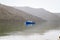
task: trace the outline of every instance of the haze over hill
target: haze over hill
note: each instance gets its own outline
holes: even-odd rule
[[[46,20],[47,21],[40,26],[40,27],[38,26],[36,27],[38,30],[36,31],[39,32],[37,31],[40,30],[43,32],[44,29],[44,31],[53,30],[60,30],[60,17],[59,16],[55,14],[45,10],[45,9],[42,8],[36,9],[28,7],[15,7],[15,8],[23,11],[36,16]],[[37,29],[33,28],[28,31],[29,33],[29,31],[33,32],[35,32],[31,30],[34,29],[36,30]]]
[[[59,17],[53,13],[50,12],[42,8],[36,8],[24,7],[14,7],[16,8],[26,12],[33,15],[40,17],[46,20],[51,20],[55,20],[56,17]],[[54,18],[55,19],[53,19],[53,18]]]
[[[42,24],[42,22],[46,21],[41,18],[36,16],[34,16],[25,12],[21,10],[16,9],[12,7],[7,6],[0,4],[0,35],[4,35],[2,34],[7,33],[17,31],[22,31],[27,28],[26,27],[24,24],[24,22],[28,20],[33,21],[37,22],[36,23],[36,24],[40,24],[38,25]],[[28,29],[29,29],[29,28],[28,27]]]
[[[55,13],[56,15],[60,17],[60,13]]]

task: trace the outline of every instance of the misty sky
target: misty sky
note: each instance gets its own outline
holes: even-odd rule
[[[23,6],[27,6],[35,8],[43,8],[51,12],[60,12],[60,0],[0,0],[0,3],[12,6],[19,6],[19,7]]]

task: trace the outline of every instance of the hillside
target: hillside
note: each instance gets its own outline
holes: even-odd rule
[[[50,12],[42,8],[36,8],[24,7],[15,7],[15,8],[26,12],[33,15],[37,16],[46,20],[53,20],[58,19],[58,16],[53,13]]]
[[[40,33],[38,32],[42,33],[50,30],[60,30],[60,17],[57,15],[46,10],[42,8],[34,9],[36,8],[24,7],[15,7],[15,8],[23,11],[29,13],[27,14],[31,14],[41,18],[47,21],[45,22],[40,26],[39,24],[37,27],[36,27],[29,29],[28,29],[24,32],[30,32],[28,33],[36,32]]]
[[[60,17],[60,13],[55,13],[56,15]]]
[[[43,19],[36,16],[31,15],[25,12],[14,8],[9,6],[7,6],[0,4],[0,35],[2,35],[2,34],[11,32],[18,31],[22,31],[26,29],[26,25],[25,27],[24,22],[28,20],[35,21],[37,23],[35,24],[40,24],[44,22],[46,20],[43,20]],[[28,27],[28,29],[29,29],[29,28]]]

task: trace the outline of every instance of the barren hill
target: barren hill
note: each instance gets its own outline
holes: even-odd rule
[[[50,30],[60,30],[60,17],[58,15],[60,14],[57,15],[54,13],[48,11],[42,8],[38,8],[37,10],[37,8],[25,7],[15,7],[15,8],[23,11],[29,13],[27,14],[31,14],[41,18],[46,20],[46,22],[44,22],[41,26],[39,25],[36,27],[26,30],[27,33],[27,30],[30,34],[30,32],[34,33],[32,32],[36,32],[40,33],[38,32],[42,33]]]
[[[0,34],[7,33],[5,32],[9,33],[7,32],[18,31],[22,31],[27,28],[26,27],[24,24],[25,21],[28,20],[35,21],[37,23],[35,24],[40,24],[46,20],[44,20],[41,18],[36,16],[30,15],[32,14],[27,14],[26,12],[19,10],[9,6],[7,6],[0,4]]]

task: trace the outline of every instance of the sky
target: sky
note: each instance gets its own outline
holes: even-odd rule
[[[26,6],[34,8],[43,8],[51,12],[56,13],[60,13],[60,0],[0,0],[0,3],[11,6],[15,6],[19,7]]]

